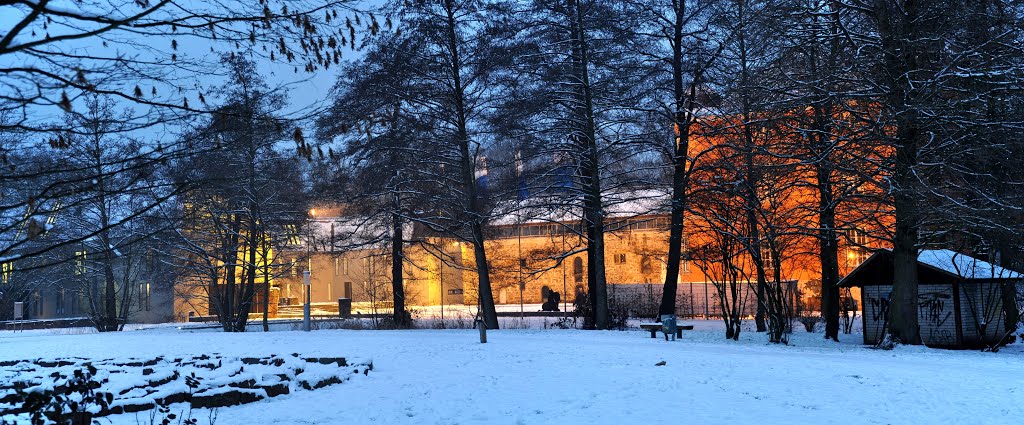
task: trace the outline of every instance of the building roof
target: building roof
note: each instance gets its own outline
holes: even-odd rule
[[[534,196],[524,200],[501,202],[488,222],[488,226],[511,226],[536,223],[570,223],[579,222],[583,217],[577,201],[564,197],[550,195],[546,196]],[[605,193],[602,198],[605,217],[609,219],[622,219],[643,216],[666,214],[671,194],[661,190],[649,189],[645,190],[626,191],[619,193]]]
[[[1024,278],[1021,273],[954,251],[944,249],[922,250],[918,256],[918,278],[920,283],[950,283],[954,281],[993,281],[1016,280]],[[842,287],[873,285],[891,285],[893,280],[893,252],[888,249],[879,249],[837,284]]]
[[[918,257],[919,262],[965,279],[1019,279],[1024,277],[1021,273],[1004,268],[951,250],[939,249],[935,250],[923,250]]]

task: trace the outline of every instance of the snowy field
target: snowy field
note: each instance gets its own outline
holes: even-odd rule
[[[936,350],[919,347],[900,347],[892,351],[871,350],[860,345],[860,335],[845,335],[842,344],[823,342],[820,334],[796,333],[790,346],[767,345],[764,335],[747,331],[739,342],[723,340],[718,321],[686,321],[698,328],[676,343],[652,338],[645,331],[591,331],[524,329],[490,331],[488,344],[478,344],[476,330],[349,331],[343,330],[253,332],[242,334],[181,330],[167,325],[110,334],[52,331],[0,332],[0,360],[71,356],[95,358],[197,355],[216,352],[226,356],[259,356],[300,353],[304,356],[341,356],[372,359],[375,368],[369,375],[311,392],[298,392],[246,405],[218,409],[216,424],[656,424],[660,423],[731,424],[829,424],[1022,423],[1024,419],[1024,348],[1019,343],[996,353]],[[148,415],[125,414],[101,419],[101,423],[125,424],[148,423]],[[200,425],[207,423],[206,412],[196,412]]]

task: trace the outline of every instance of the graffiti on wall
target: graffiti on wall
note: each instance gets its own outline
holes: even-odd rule
[[[889,302],[891,292],[887,292],[877,297],[868,296],[868,303],[871,308],[872,319],[876,322],[886,320],[888,316]]]
[[[864,297],[865,297],[864,310],[865,319],[870,318],[870,321],[866,321],[865,336],[870,343],[877,343],[882,337],[888,322],[889,306],[891,291],[883,291],[882,288],[874,287],[865,288]],[[872,326],[866,326],[869,322]]]
[[[924,334],[922,336],[926,343],[955,343],[955,337],[948,323],[953,317],[953,308],[952,296],[949,290],[936,290],[934,291],[921,291],[918,296],[918,310],[919,324]]]
[[[923,340],[926,344],[949,345],[956,343],[954,319],[955,315],[951,287],[940,287],[928,285],[920,287],[918,298],[918,318]],[[865,300],[865,319],[870,319],[868,322],[874,325],[873,330],[876,338],[881,338],[889,319],[891,291],[886,288],[873,288],[864,290]]]

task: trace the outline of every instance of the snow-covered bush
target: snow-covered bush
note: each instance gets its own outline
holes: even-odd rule
[[[4,398],[4,403],[12,407],[3,412],[16,418],[27,419],[34,425],[50,424],[69,425],[90,425],[95,413],[106,410],[113,400],[113,393],[97,391],[101,384],[95,377],[97,370],[91,365],[87,365],[85,369],[74,369],[70,377],[55,371],[51,376],[52,382],[48,384],[42,383],[33,387],[30,382],[16,382],[12,384],[16,391]],[[6,418],[0,420],[2,425],[22,423],[16,419],[9,423]]]

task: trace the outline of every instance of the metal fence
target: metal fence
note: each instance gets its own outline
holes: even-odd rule
[[[699,318],[721,317],[723,313],[717,287],[712,282],[679,282],[677,289],[676,313],[678,317]],[[629,310],[632,317],[656,317],[663,290],[662,284],[609,284],[609,297],[612,303]],[[739,283],[736,289],[736,301],[740,303],[743,316],[752,316],[756,310],[757,302],[754,283]],[[797,299],[797,281],[786,282],[790,306],[795,306]],[[726,302],[730,303],[734,300],[730,289],[725,288]]]

